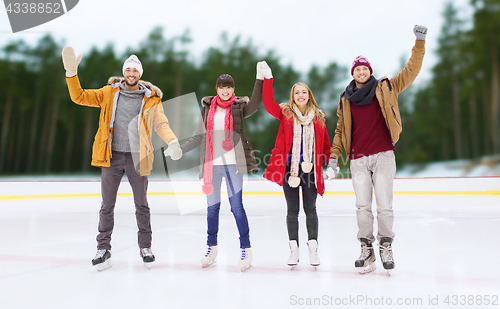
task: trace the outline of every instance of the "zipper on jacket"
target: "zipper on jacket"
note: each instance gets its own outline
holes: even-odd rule
[[[384,94],[382,90],[381,89],[382,95],[383,109],[385,113],[385,115],[384,116],[387,128],[388,128],[391,139],[392,145],[395,146],[393,139],[392,134],[389,123],[388,123],[386,107],[384,96]]]
[[[340,104],[340,108],[342,111],[342,121],[343,119],[342,126],[344,136],[345,134],[345,119],[344,114],[342,101],[340,101],[339,104]],[[349,158],[350,154],[351,153],[347,154],[347,153],[346,154]],[[342,136],[340,137],[342,142],[343,142],[342,140]],[[341,154],[340,154],[338,158],[336,159],[338,160]],[[351,132],[352,130],[352,124],[351,126]],[[350,153],[351,151],[353,149],[350,149]],[[352,145],[352,141],[351,140],[351,143]],[[352,140],[352,136],[351,139]],[[349,159],[348,157],[347,159]],[[344,147],[345,149],[345,146]]]

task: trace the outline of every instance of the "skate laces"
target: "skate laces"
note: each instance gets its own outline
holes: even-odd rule
[[[360,260],[366,260],[372,253],[373,247],[370,247],[366,245],[362,245],[361,248],[361,253],[359,259]]]
[[[242,254],[241,256],[241,260],[245,260],[247,258],[247,254],[245,249],[242,249],[241,254]]]
[[[98,250],[94,259],[102,258],[104,255],[106,251],[106,249],[102,250]]]
[[[153,254],[151,248],[141,248],[141,252],[144,258],[144,256],[153,256]]]
[[[209,257],[212,253],[212,248],[210,247],[208,247],[207,252],[205,255],[205,257]]]
[[[392,261],[393,257],[392,251],[392,247],[390,245],[386,246],[380,245],[380,254],[383,261]]]

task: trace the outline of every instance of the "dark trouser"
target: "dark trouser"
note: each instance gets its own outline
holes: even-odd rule
[[[111,250],[111,236],[114,226],[114,210],[119,186],[124,173],[126,173],[130,184],[132,188],[136,212],[136,219],[138,227],[138,240],[139,248],[151,248],[152,233],[150,221],[150,211],[147,200],[147,194],[148,178],[139,174],[134,167],[133,161],[131,153],[116,152],[112,151],[111,166],[102,168],[101,179],[101,187],[102,201],[98,229],[99,233],[97,237],[97,249],[106,249]]]
[[[300,185],[295,188],[290,187],[288,183],[288,178],[290,175],[290,165],[287,164],[283,185],[283,189],[287,205],[287,227],[289,236],[289,240],[297,240],[298,244],[298,230],[299,222],[298,218],[300,206],[299,195],[299,187],[302,187],[303,207],[306,217],[306,224],[308,235],[308,240],[317,240],[318,232],[318,218],[316,210],[317,189],[315,183],[314,169],[309,173],[304,173],[299,164],[299,171],[298,176],[301,180]]]

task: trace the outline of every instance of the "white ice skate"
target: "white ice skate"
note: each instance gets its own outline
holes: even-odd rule
[[[140,251],[140,255],[143,260],[144,265],[147,269],[151,269],[151,266],[154,261],[155,261],[155,257],[152,252],[151,248],[141,248]]]
[[[392,239],[387,237],[386,238],[382,238],[380,242],[379,249],[380,256],[383,264],[384,269],[387,271],[387,275],[391,275],[392,271],[395,267],[395,265],[393,257],[392,246],[391,247]]]
[[[97,269],[98,272],[103,271],[112,267],[112,263],[110,259],[111,257],[111,253],[109,250],[105,249],[103,250],[98,250],[96,254],[96,255],[92,261],[92,265]]]
[[[217,246],[208,246],[207,252],[203,258],[201,260],[202,267],[205,268],[209,266],[214,263],[215,263],[215,259],[217,255]]]
[[[241,250],[241,255],[240,259],[238,263],[238,266],[243,273],[251,267],[253,266],[251,265],[252,259],[252,255],[251,248],[244,248],[242,249]]]
[[[309,249],[310,262],[311,266],[313,266],[316,270],[316,267],[320,265],[320,261],[318,253],[318,245],[317,240],[312,239],[310,240],[309,240],[307,244]]]
[[[296,240],[291,240],[290,242],[289,240],[290,251],[290,255],[288,259],[287,264],[293,269],[296,267],[299,260],[300,253],[299,250],[298,244]]]
[[[355,262],[355,266],[360,274],[365,274],[373,271],[376,270],[375,261],[376,260],[373,248],[370,244],[369,246],[367,241],[361,241],[361,253],[359,258]]]

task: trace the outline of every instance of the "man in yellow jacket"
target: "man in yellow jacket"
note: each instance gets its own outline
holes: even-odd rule
[[[100,89],[92,90],[82,90],[77,74],[78,65],[83,55],[76,57],[73,48],[68,46],[63,49],[62,55],[70,97],[75,104],[101,108],[98,130],[93,145],[91,165],[101,167],[101,191],[102,199],[97,240],[97,253],[92,263],[99,271],[111,267],[111,236],[114,225],[114,211],[118,189],[124,173],[126,173],[133,192],[138,230],[138,242],[141,256],[146,267],[150,268],[151,263],[155,261],[151,248],[152,231],[150,221],[150,211],[147,200],[148,176],[152,168],[153,160],[152,129],[167,143],[172,154],[172,158],[179,159],[182,155],[179,143],[171,129],[161,103],[162,94],[160,89],[148,82],[140,80],[143,70],[141,62],[135,55],[131,55],[123,64],[123,77],[114,77],[110,78],[107,85]]]
[[[338,169],[337,161],[343,150],[346,150],[347,159],[351,160],[350,166],[356,199],[358,232],[357,237],[361,243],[361,254],[354,264],[361,274],[375,270],[375,256],[372,244],[375,240],[373,228],[374,218],[372,211],[372,192],[375,191],[377,206],[377,213],[379,250],[383,266],[389,273],[395,266],[391,245],[395,235],[392,229],[394,217],[392,208],[393,192],[393,181],[396,171],[396,165],[394,153],[396,143],[402,130],[401,119],[398,104],[398,95],[408,87],[416,78],[421,68],[425,52],[425,37],[428,29],[424,26],[416,25],[413,30],[416,38],[411,57],[403,70],[396,76],[390,79],[384,77],[378,80],[372,75],[373,71],[370,62],[364,56],[358,56],[354,61],[351,68],[353,79],[341,96],[337,112],[338,120],[332,144],[331,152],[327,174],[329,178],[336,176]]]

